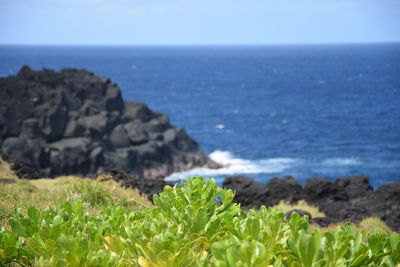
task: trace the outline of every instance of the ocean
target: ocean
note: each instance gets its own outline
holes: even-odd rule
[[[166,179],[173,181],[196,175],[215,178],[220,184],[225,176],[243,175],[265,183],[272,177],[291,175],[304,184],[308,178],[321,177],[330,179],[361,174],[368,175],[374,188],[389,182],[400,182],[400,44],[353,44],[349,45],[226,46],[160,47],[38,46],[0,46],[0,76],[14,75],[25,64],[35,69],[47,68],[58,70],[63,67],[85,68],[101,76],[107,76],[119,85],[126,101],[137,100],[148,104],[151,109],[168,114],[173,125],[184,128],[214,160],[230,166],[217,170],[199,169],[184,173],[175,173]]]

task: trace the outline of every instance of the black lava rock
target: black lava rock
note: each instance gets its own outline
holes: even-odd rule
[[[381,218],[386,224],[394,230],[400,232],[400,183],[395,183],[383,185],[374,191],[368,180],[368,176],[357,176],[340,178],[333,182],[326,179],[316,178],[308,180],[304,188],[299,185],[293,177],[286,177],[279,179],[273,178],[265,185],[248,178],[240,176],[226,178],[223,183],[224,187],[232,189],[236,191],[236,195],[234,201],[241,204],[244,209],[256,208],[261,205],[272,206],[278,204],[281,199],[292,203],[303,198],[310,204],[318,207],[321,211],[325,213],[326,217],[313,218],[312,222],[322,226],[326,226],[333,223],[346,222],[350,222],[359,223],[362,219],[373,216]]]
[[[258,207],[261,205],[272,206],[277,204],[282,200],[293,202],[301,199],[302,193],[302,188],[293,177],[287,176],[280,179],[276,178],[273,178],[265,185],[248,178],[241,176],[233,176],[225,179],[222,186],[236,191],[236,193],[234,201],[241,204],[242,207],[246,209],[254,207]]]
[[[26,161],[9,156],[4,155],[0,154],[0,157],[9,164],[15,175],[19,178],[31,179],[35,179],[39,178],[39,172],[38,168],[30,164]]]
[[[302,217],[306,215],[311,223],[313,219],[311,214],[308,212],[303,210],[297,209],[295,209],[285,213],[285,216],[287,220],[290,220],[292,213],[296,213],[300,215]]]
[[[31,178],[39,176],[46,177],[73,174],[88,176],[100,173],[107,169],[116,169],[133,173],[144,178],[163,178],[173,172],[188,170],[197,167],[215,168],[220,167],[203,153],[196,142],[188,136],[184,129],[174,128],[170,123],[167,115],[152,111],[145,104],[138,102],[124,102],[119,88],[107,78],[95,76],[90,71],[66,68],[58,72],[50,70],[35,71],[24,65],[17,75],[0,79],[0,151],[5,155],[20,159],[39,169],[39,175],[23,174],[22,177]]]

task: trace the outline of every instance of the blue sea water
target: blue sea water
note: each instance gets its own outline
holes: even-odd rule
[[[101,76],[108,76],[119,85],[126,101],[135,100],[143,101],[154,110],[167,113],[175,126],[184,127],[187,131],[213,159],[230,166],[217,170],[196,170],[186,173],[173,174],[167,179],[174,180],[191,175],[201,175],[217,178],[220,182],[225,176],[241,174],[265,182],[272,177],[292,175],[304,183],[308,178],[317,177],[334,178],[360,174],[368,175],[375,187],[385,183],[400,181],[400,44],[253,46],[185,47],[82,47],[0,46],[0,76],[14,75],[24,63],[35,69],[48,68],[58,70],[63,67],[85,68]]]

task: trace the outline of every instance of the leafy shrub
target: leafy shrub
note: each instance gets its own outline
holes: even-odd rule
[[[238,204],[232,203],[234,191],[219,188],[214,181],[199,177],[186,180],[182,186],[166,187],[163,193],[154,197],[155,208],[148,208],[137,211],[128,211],[122,206],[110,206],[98,214],[90,214],[85,210],[82,199],[66,203],[56,209],[40,210],[31,206],[26,213],[16,210],[10,219],[11,231],[3,228],[0,233],[0,266],[16,262],[22,265],[49,266],[243,266],[393,266],[400,264],[400,235],[395,233],[388,234],[359,232],[354,225],[348,224],[322,233],[317,229],[310,228],[307,219],[293,213],[289,222],[285,218],[283,212],[275,208],[262,207],[258,210],[242,211]]]

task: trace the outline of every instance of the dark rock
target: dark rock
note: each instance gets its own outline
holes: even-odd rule
[[[290,220],[292,213],[294,213],[294,212],[300,215],[301,217],[306,216],[307,216],[310,222],[312,222],[312,215],[308,212],[303,210],[295,209],[285,213],[285,216],[287,220]]]
[[[5,184],[12,184],[17,182],[13,179],[4,178],[0,178],[0,183]]]
[[[387,184],[381,186],[375,191],[367,196],[368,197],[363,198],[361,204],[374,216],[380,217],[386,224],[396,231],[400,233],[400,182],[395,183]]]
[[[34,166],[23,160],[2,154],[0,154],[0,156],[4,161],[8,162],[11,168],[14,172],[17,177],[20,178],[32,179],[36,179],[40,177],[38,168]]]
[[[198,145],[194,140],[190,139],[188,135],[184,129],[180,128],[176,130],[175,138],[173,139],[171,143],[177,151],[178,150],[186,151],[188,152],[195,151],[198,146]]]
[[[39,138],[39,139],[43,138],[43,133],[39,126],[39,123],[37,119],[35,119],[31,118],[33,119],[28,119],[22,122],[22,130],[21,135],[26,139],[34,139]]]
[[[85,128],[77,121],[73,119],[70,119],[67,125],[65,130],[64,135],[65,138],[72,137],[77,137],[84,136],[85,134]]]
[[[361,197],[366,196],[370,191],[371,193],[373,189],[372,187],[369,183],[369,178],[366,176],[353,176],[351,177],[340,178],[335,181],[335,183],[340,191],[344,191],[349,199],[352,199]]]
[[[318,207],[321,211],[325,213],[326,217],[322,218],[314,218],[312,222],[324,227],[332,223],[347,222],[352,222],[357,223],[368,217],[379,217],[390,227],[394,230],[400,232],[400,183],[395,183],[384,185],[373,191],[367,176],[359,176],[340,178],[333,182],[325,179],[317,178],[308,180],[304,189],[291,177],[285,177],[281,179],[273,178],[265,185],[248,178],[242,176],[228,177],[224,181],[222,186],[235,190],[236,194],[234,201],[239,203],[246,209],[259,207],[261,205],[271,206],[278,204],[281,199],[294,202],[303,198],[310,204]]]
[[[312,223],[319,225],[321,227],[328,227],[329,225],[339,223],[340,221],[335,219],[331,217],[315,217],[314,219],[313,217]]]
[[[228,177],[224,179],[223,183],[223,187],[234,190],[235,192],[234,202],[240,203],[242,208],[247,209],[255,207],[258,207],[263,204],[261,201],[261,197],[266,191],[265,185],[243,176],[231,176],[233,177]]]
[[[129,140],[129,143],[133,145],[140,145],[145,143],[149,141],[150,140],[148,132],[146,131],[141,123],[136,122],[132,122],[124,125],[124,129],[125,133]],[[152,133],[152,130],[148,131]]]
[[[153,195],[158,194],[162,192],[165,186],[169,185],[171,186],[173,185],[162,180],[156,179],[142,179],[139,175],[131,174],[124,172],[116,170],[111,170],[107,172],[112,176],[114,180],[118,181],[122,181],[122,185],[126,187],[136,188],[138,190],[142,193],[146,194],[148,197],[148,199],[152,201]]]
[[[136,149],[122,148],[115,150],[115,151],[108,154],[106,160],[107,162],[106,167],[107,165],[109,169],[117,169],[121,170],[126,169],[130,169],[130,172],[138,175],[143,176],[142,169],[143,171],[143,166],[141,166],[138,160],[138,153]]]
[[[35,76],[35,73],[29,66],[25,65],[23,65],[18,74],[18,78],[22,79],[23,80],[33,80]]]
[[[272,206],[277,205],[281,200],[285,200],[289,202],[292,202],[300,200],[302,195],[302,188],[293,177],[288,176],[281,178],[273,178],[265,185],[248,178],[241,176],[232,176],[234,177],[229,177],[224,180],[223,185],[225,187],[236,191],[234,201],[241,204],[243,208],[257,207],[261,205]]]
[[[49,144],[50,150],[50,162],[51,168],[50,176],[57,175],[58,173],[62,173],[66,175],[73,174],[78,174],[87,172],[95,168],[90,160],[89,152],[91,149],[92,144],[89,138],[81,137],[75,138],[68,138]]]
[[[333,182],[323,179],[311,179],[307,181],[304,191],[305,200],[309,203],[317,206],[329,217],[331,217],[341,221],[346,221],[359,222],[363,219],[371,216],[376,213],[370,212],[365,205],[366,198],[372,191],[372,187],[369,183],[368,176],[356,176],[352,177],[340,178]]]
[[[126,102],[125,105],[125,111],[122,117],[123,121],[125,122],[129,122],[133,120],[139,120],[142,122],[148,122],[153,116],[153,112],[144,104],[140,102],[134,101],[132,102]]]
[[[171,126],[167,115],[151,111],[145,104],[138,102],[130,102],[124,103],[118,86],[105,77],[99,77],[85,70],[66,68],[58,72],[50,70],[34,71],[25,65],[17,75],[0,79],[0,151],[4,154],[22,159],[34,166],[40,167],[40,176],[54,176],[66,174],[93,175],[106,169],[115,168],[148,178],[163,178],[175,171],[184,171],[197,167],[207,167],[216,168],[220,167],[203,153],[196,142],[190,138],[183,129],[176,129]]]
[[[274,178],[270,179],[266,185],[268,198],[265,198],[265,202],[269,204],[270,206],[277,205],[281,200],[285,200],[292,203],[297,201],[301,199],[302,195],[302,189],[301,185],[292,177],[290,176],[286,176],[282,178]]]
[[[115,127],[112,131],[109,138],[111,144],[115,149],[123,147],[128,147],[129,145],[129,138],[125,128],[123,125],[118,125],[120,126]]]
[[[113,85],[109,86],[107,86],[105,100],[106,108],[108,112],[117,111],[122,112],[123,110],[124,105],[119,88],[117,86]]]
[[[304,194],[307,201],[312,204],[318,203],[322,200],[324,201],[329,199],[335,201],[347,201],[349,198],[347,194],[340,188],[334,183],[328,180],[319,178],[315,178],[308,180],[304,189]]]
[[[62,138],[68,119],[67,111],[65,108],[57,106],[51,106],[47,112],[44,116],[42,125],[43,131],[45,135],[48,142],[51,142],[59,139]]]

